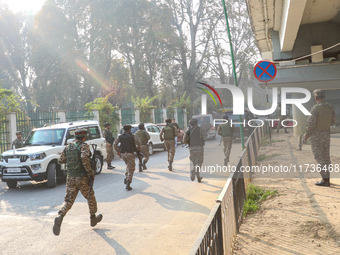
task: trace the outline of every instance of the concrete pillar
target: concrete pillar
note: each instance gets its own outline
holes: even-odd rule
[[[118,132],[119,134],[119,132],[122,128],[122,120],[121,109],[115,111],[118,116],[120,121],[118,122],[120,123],[116,124],[116,128]]]
[[[167,118],[167,109],[165,108],[163,108],[163,115],[164,123]]]
[[[66,111],[62,110],[59,110],[58,112],[59,122],[66,122]]]
[[[95,109],[93,110],[92,111],[92,112],[94,116],[94,120],[98,122],[99,123],[100,123],[99,110]]]
[[[7,134],[7,141],[10,145],[8,149],[12,148],[11,147],[12,142],[16,139],[17,125],[16,118],[16,114],[15,112],[11,112],[6,114],[6,120],[8,121],[6,124],[6,131],[10,132],[8,133]]]
[[[179,109],[175,108],[174,109],[174,114],[175,122],[178,123],[178,114],[177,110]]]
[[[298,136],[302,134],[300,130],[305,128],[308,117],[309,116],[304,115],[295,105],[293,105],[292,110],[293,111],[292,116],[292,120],[293,118],[296,122],[297,120],[297,125],[293,128],[294,136]],[[303,104],[305,108],[309,111],[316,102],[314,100],[313,95],[311,99],[308,103]],[[292,93],[292,98],[298,99],[296,98],[301,98],[302,95],[297,93]]]
[[[205,94],[201,94],[201,114],[203,115],[207,114],[207,95]]]
[[[140,122],[140,113],[139,109],[135,109],[134,112],[135,110],[134,114],[135,112],[135,123],[133,124],[139,124]]]
[[[151,111],[151,122],[154,123],[155,123],[156,118],[155,117],[155,111],[153,108]]]
[[[187,129],[188,122],[187,117],[186,109],[183,109],[184,119],[184,129]]]

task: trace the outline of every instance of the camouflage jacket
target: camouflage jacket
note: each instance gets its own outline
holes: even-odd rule
[[[312,135],[314,132],[315,127],[317,122],[317,118],[318,114],[317,110],[317,106],[321,104],[324,104],[331,109],[332,109],[332,116],[331,125],[334,125],[336,122],[336,116],[334,107],[330,104],[326,102],[322,102],[315,105],[311,108],[311,114],[308,118],[306,125],[305,132],[306,130],[306,135]]]
[[[83,142],[80,146],[81,152],[81,160],[86,172],[91,173],[92,173],[91,163],[90,162],[91,152],[88,144],[87,144]],[[67,147],[65,147],[58,160],[58,163],[61,164],[66,164],[66,152]],[[79,143],[79,141],[74,142],[77,143]]]
[[[12,149],[13,149],[15,145],[16,150],[17,149],[24,147],[24,140],[18,140],[18,138],[16,138],[12,143]]]

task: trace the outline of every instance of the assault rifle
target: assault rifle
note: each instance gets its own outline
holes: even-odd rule
[[[97,148],[97,144],[90,144],[92,145],[93,153],[91,159],[90,157],[91,168],[94,173],[95,173],[96,169],[96,162],[95,157]],[[95,176],[91,176],[90,178],[89,176],[89,186],[88,201],[90,198],[90,194],[93,189],[94,177]]]
[[[140,151],[140,150],[137,149],[134,138],[134,134],[132,138],[133,140],[133,145],[136,153],[139,160],[139,165],[142,165],[142,161],[144,156]]]

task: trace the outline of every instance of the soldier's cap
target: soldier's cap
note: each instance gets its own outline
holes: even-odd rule
[[[144,123],[140,123],[138,126],[138,128],[143,130],[144,129],[145,129]]]
[[[166,121],[166,123],[171,123],[172,122],[171,118],[167,118]]]
[[[17,131],[16,134],[17,135],[22,135],[21,131]]]
[[[325,91],[321,89],[317,89],[313,91],[314,96],[321,98],[324,98],[325,96]]]
[[[104,122],[104,127],[111,126],[111,124],[107,122],[105,124]]]
[[[75,137],[77,138],[81,138],[86,137],[87,133],[87,130],[82,128],[78,129],[76,129],[74,133]]]
[[[190,125],[197,125],[198,121],[197,119],[192,119],[189,121]]]
[[[127,124],[123,126],[123,130],[126,131],[128,131],[133,127],[129,124]]]

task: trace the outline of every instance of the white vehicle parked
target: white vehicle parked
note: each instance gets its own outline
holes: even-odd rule
[[[8,188],[15,188],[18,181],[42,181],[47,180],[47,187],[52,188],[57,185],[57,177],[62,177],[66,176],[65,164],[59,165],[57,161],[67,143],[74,140],[74,131],[79,128],[83,128],[89,130],[85,141],[90,147],[93,154],[92,144],[97,144],[97,149],[95,155],[96,169],[95,171],[98,175],[102,170],[103,160],[106,159],[106,142],[102,135],[100,127],[97,121],[91,121],[86,120],[80,121],[56,124],[52,125],[45,125],[45,127],[33,129],[29,134],[25,142],[25,147],[18,149],[10,150],[2,153],[0,160],[0,176],[3,182],[7,182]]]
[[[154,149],[158,148],[165,149],[164,141],[163,143],[160,139],[160,129],[155,124],[151,123],[144,123],[145,129],[149,134],[150,135],[150,139],[148,143],[149,156],[150,155],[152,155],[154,150]],[[139,130],[138,125],[139,124],[131,124],[132,128],[131,127],[131,132],[134,133],[138,131]],[[121,135],[124,131],[122,128],[120,131],[120,133]]]

